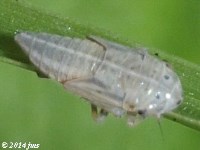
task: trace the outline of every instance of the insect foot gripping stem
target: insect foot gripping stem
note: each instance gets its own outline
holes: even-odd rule
[[[138,113],[132,112],[127,112],[127,124],[132,127],[134,127],[138,125],[144,118],[145,117],[137,114]]]

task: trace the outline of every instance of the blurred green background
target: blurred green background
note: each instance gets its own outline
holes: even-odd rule
[[[78,97],[65,91],[61,85],[51,80],[38,78],[35,73],[0,62],[0,116],[1,120],[0,129],[0,142],[6,141],[9,142],[28,142],[41,144],[40,149],[66,149],[75,150],[88,149],[122,150],[136,149],[147,150],[151,149],[156,150],[161,149],[166,150],[171,149],[175,150],[184,149],[200,149],[200,133],[196,131],[171,121],[165,119],[161,119],[161,124],[163,132],[163,137],[155,118],[149,118],[135,128],[131,128],[126,125],[126,118],[121,119],[109,116],[104,123],[98,124],[91,119],[90,112],[90,105]],[[200,46],[200,1],[196,0],[162,0],[97,0],[29,0],[28,3],[38,9],[49,12],[58,16],[67,17],[71,18],[76,21],[93,27],[101,28],[110,32],[117,36],[121,37],[130,41],[134,41],[148,47],[158,48],[197,64],[200,65],[200,51],[198,50]]]

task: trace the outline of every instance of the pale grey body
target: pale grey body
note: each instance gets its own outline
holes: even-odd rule
[[[182,88],[178,77],[166,64],[166,63],[150,55],[144,49],[135,49],[124,46],[95,37],[88,39],[82,39],[66,37],[44,33],[36,33],[24,32],[16,35],[15,39],[17,42],[27,54],[33,64],[39,68],[42,72],[51,78],[61,82],[65,88],[87,99],[91,103],[112,113],[118,116],[122,116],[124,114],[128,114],[129,122],[133,122],[142,116],[154,115],[159,117],[163,113],[168,112],[177,107],[182,100]]]

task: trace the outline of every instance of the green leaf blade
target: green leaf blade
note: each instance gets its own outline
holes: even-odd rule
[[[91,27],[87,27],[83,25],[74,22],[68,19],[55,16],[35,10],[23,5],[17,1],[7,0],[2,0],[0,3],[0,53],[0,61],[19,66],[26,69],[31,70],[35,70],[27,58],[20,49],[14,42],[14,36],[16,32],[23,31],[46,32],[63,35],[74,36],[83,38],[87,35],[95,35],[104,37],[108,39],[112,39],[121,43],[128,45],[133,45],[132,43],[128,43],[120,39],[116,39],[113,35],[109,34],[105,31],[98,29],[94,29]],[[174,69],[178,74],[181,80],[183,86],[184,92],[184,101],[178,109],[171,113],[164,115],[170,119],[176,121],[182,124],[195,129],[200,130],[200,72],[200,68],[199,66],[187,61],[172,55],[167,54],[160,50],[150,49],[151,53],[159,52],[160,57],[169,61],[169,62],[174,68]]]

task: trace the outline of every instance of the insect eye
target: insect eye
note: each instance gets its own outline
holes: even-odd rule
[[[171,79],[170,78],[170,76],[168,75],[164,75],[164,79],[167,80]]]
[[[155,96],[157,98],[155,99],[160,99],[160,92],[157,92]]]

